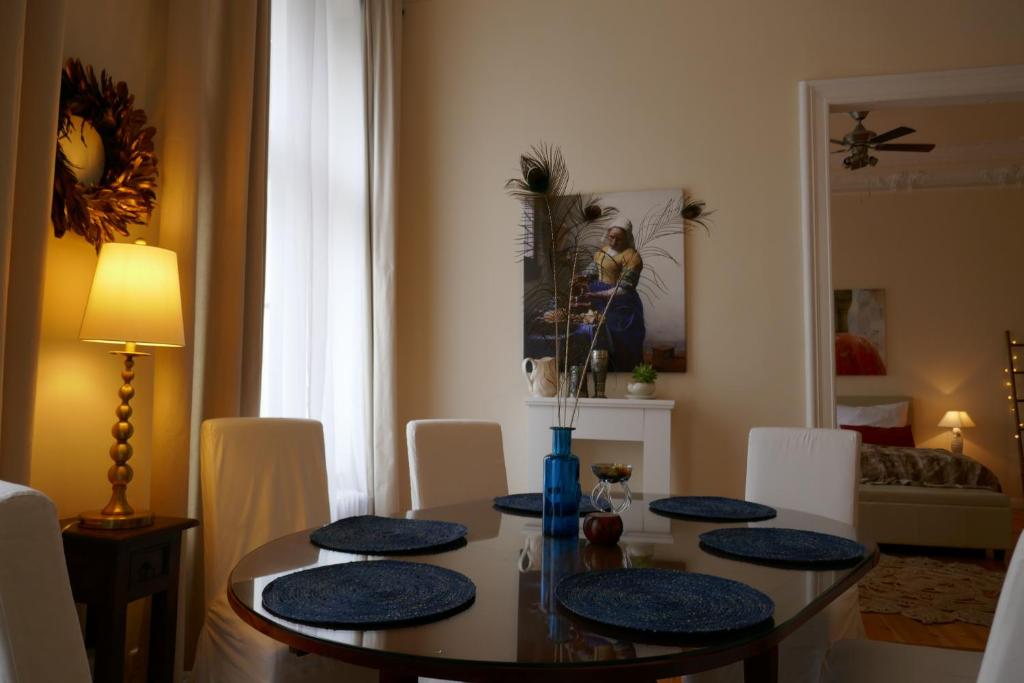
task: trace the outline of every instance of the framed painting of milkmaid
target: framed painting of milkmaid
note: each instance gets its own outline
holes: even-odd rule
[[[587,201],[601,205],[603,218],[584,237],[584,245],[553,244],[547,224],[541,220],[533,221],[531,247],[524,255],[524,356],[532,359],[555,355],[553,326],[560,325],[560,337],[569,355],[569,365],[582,364],[591,348],[608,350],[609,372],[628,372],[641,362],[651,363],[659,372],[686,372],[686,313],[685,308],[683,191],[676,189],[608,193],[589,196]],[[554,282],[552,271],[571,274],[572,281]],[[559,298],[552,294],[557,290],[563,293]]]

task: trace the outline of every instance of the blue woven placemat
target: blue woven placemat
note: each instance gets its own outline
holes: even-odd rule
[[[543,497],[541,493],[524,493],[494,497],[494,507],[502,511],[520,515],[541,517],[543,513]],[[589,513],[599,511],[593,504],[589,495],[582,495],[580,502],[580,509],[579,514],[583,516]]]
[[[371,516],[357,516],[341,519],[311,532],[310,539],[313,544],[327,549],[356,554],[381,555],[404,554],[422,554],[446,551],[465,545],[465,536],[468,530],[465,526],[451,522]]]
[[[328,628],[367,630],[411,625],[439,620],[468,608],[475,599],[475,585],[468,577],[446,568],[426,564],[392,560],[353,562],[304,570],[278,578],[268,584],[262,595],[262,606],[271,614],[299,623]]]
[[[710,496],[678,496],[659,499],[650,502],[649,507],[655,513],[675,518],[721,522],[736,522],[765,520],[776,517],[777,511],[769,506],[730,498]]]
[[[701,547],[720,554],[739,559],[796,566],[836,565],[852,563],[861,559],[866,551],[864,546],[852,540],[833,535],[810,531],[783,528],[751,527],[716,529],[700,535]]]
[[[658,568],[641,568],[594,571],[572,575],[560,581],[556,589],[556,597],[565,608],[586,619],[615,627],[653,635],[684,636],[698,636],[746,629],[763,624],[773,616],[774,603],[768,596],[740,582],[708,575]]]

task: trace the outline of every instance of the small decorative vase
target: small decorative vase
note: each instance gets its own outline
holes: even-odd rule
[[[571,438],[573,429],[568,427],[552,427],[552,452],[544,458],[543,519],[543,532],[545,536],[579,536],[579,505],[581,497],[581,490],[579,480],[579,460],[571,451]]]
[[[594,382],[594,398],[606,398],[605,389],[609,359],[609,354],[607,350],[594,350],[591,354],[591,365]]]
[[[627,395],[632,398],[648,399],[653,397],[655,390],[655,383],[631,382],[627,384]]]
[[[577,396],[583,398],[588,396],[588,385],[586,371],[581,365],[573,365],[570,369],[570,396]]]

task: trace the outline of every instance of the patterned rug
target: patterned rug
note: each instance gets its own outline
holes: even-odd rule
[[[957,621],[984,626],[991,626],[999,593],[1006,573],[966,563],[942,561],[924,557],[900,557],[882,554],[878,564],[859,585],[859,603],[861,612],[900,614],[925,624],[943,624]]]

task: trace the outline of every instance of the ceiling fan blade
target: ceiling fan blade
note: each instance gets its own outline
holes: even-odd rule
[[[830,153],[832,154],[847,153],[850,151],[846,149],[839,149],[838,150],[834,150]]]
[[[847,143],[845,141],[841,140],[834,139],[830,139],[830,143],[841,145],[845,147]]]
[[[924,152],[929,152],[933,150],[935,146],[934,144],[898,144],[885,144],[873,145],[874,149],[882,151]]]
[[[868,141],[869,144],[881,143],[916,132],[914,131],[916,130],[905,126],[900,126],[884,133],[877,135]]]

